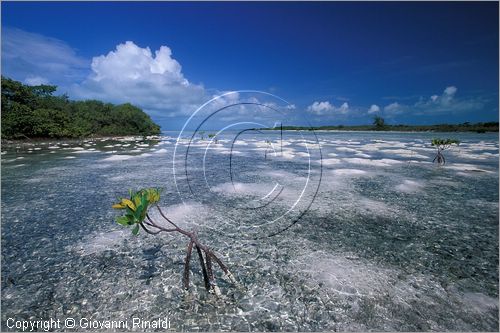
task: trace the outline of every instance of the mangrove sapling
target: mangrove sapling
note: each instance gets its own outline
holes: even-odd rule
[[[210,133],[209,135],[208,133],[208,137],[211,139],[214,138],[213,140],[216,145],[218,143],[218,139],[216,138],[216,134]]]
[[[459,145],[461,141],[454,139],[432,139],[431,144],[431,145],[436,147],[437,149],[437,153],[434,159],[433,158],[433,163],[436,162],[440,165],[444,165],[446,162],[445,158],[443,154],[443,151],[449,148],[454,144]]]
[[[117,217],[116,221],[121,225],[126,226],[133,226],[132,233],[136,236],[142,228],[147,234],[156,235],[163,232],[168,233],[179,233],[189,238],[186,252],[186,256],[184,264],[183,285],[186,290],[189,290],[190,268],[190,264],[193,247],[196,251],[201,265],[206,290],[219,296],[221,294],[216,282],[213,267],[213,261],[220,267],[226,276],[232,283],[237,284],[234,277],[225,265],[210,248],[200,242],[195,231],[188,231],[181,228],[167,217],[157,204],[160,199],[160,189],[149,188],[142,189],[134,193],[130,190],[130,199],[122,198],[119,203],[113,205],[113,209],[121,209],[125,210],[125,215]],[[167,224],[167,226],[160,224],[151,218],[148,209],[154,205],[163,219]]]
[[[201,131],[197,132],[199,133],[201,140],[204,140],[204,137],[205,131]]]

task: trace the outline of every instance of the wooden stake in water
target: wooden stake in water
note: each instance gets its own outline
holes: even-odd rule
[[[281,122],[280,124],[280,137],[281,153],[281,157],[283,154],[282,145],[283,127]]]

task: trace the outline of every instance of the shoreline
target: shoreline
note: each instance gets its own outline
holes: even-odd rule
[[[125,135],[121,136],[97,136],[93,137],[73,138],[45,138],[23,139],[1,139],[1,146],[11,147],[13,146],[20,145],[27,146],[42,145],[59,144],[63,143],[72,144],[81,144],[94,141],[107,141],[112,140],[117,141],[156,140],[160,140],[164,135],[150,135],[146,136],[136,135]]]
[[[359,130],[337,129],[283,129],[283,132],[291,131],[295,132],[304,131],[318,132],[325,133],[329,132],[348,133],[408,133],[461,133],[482,134],[495,133],[499,134],[499,131],[487,131],[483,132],[469,131],[445,131],[423,130],[422,131],[416,130],[367,130]],[[280,131],[280,129],[260,129],[258,130],[273,131]]]
[[[1,146],[26,145],[28,146],[40,144],[42,145],[47,144],[65,143],[74,144],[84,143],[92,141],[106,141],[110,140],[121,141],[150,140],[160,140],[168,135],[159,134],[161,135],[146,135],[148,136],[136,135],[108,136],[101,136],[77,138],[44,138],[22,139],[1,139]],[[412,131],[386,130],[350,130],[344,129],[340,130],[334,129],[284,129],[283,132],[298,132],[303,131],[319,133],[397,133],[406,134],[424,133],[449,134],[447,133],[466,134],[489,134],[494,133],[499,134],[499,131],[490,131],[478,133],[474,131],[420,131],[416,130]],[[281,131],[278,129],[261,129],[259,130],[272,131]],[[171,133],[176,131],[167,131]]]

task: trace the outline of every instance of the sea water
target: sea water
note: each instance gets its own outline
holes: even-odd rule
[[[2,147],[1,164],[2,328],[7,331],[6,320],[90,319],[95,321],[156,320],[168,318],[172,330],[302,331],[341,330],[427,331],[431,330],[480,331],[498,330],[498,152],[498,134],[441,133],[327,132],[306,133],[284,132],[282,139],[276,131],[243,135],[236,142],[229,133],[216,141],[187,136],[178,140],[177,133],[167,133],[159,139],[128,138],[11,145]],[[110,206],[128,194],[128,188],[162,187],[161,208],[170,219],[186,230],[196,230],[200,239],[222,259],[238,280],[237,287],[224,279],[219,268],[214,269],[223,295],[218,298],[205,291],[199,263],[193,255],[190,291],[183,291],[182,276],[187,239],[179,234],[148,235],[141,231],[137,237],[113,220],[119,213]],[[429,144],[432,137],[454,137],[462,143],[445,151],[446,163],[443,167],[432,163],[437,149]],[[161,222],[158,212],[152,209],[152,218]]]

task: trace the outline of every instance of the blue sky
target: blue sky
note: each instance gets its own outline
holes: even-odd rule
[[[117,103],[130,102],[143,108],[165,129],[177,129],[195,109],[213,96],[227,91],[249,89],[273,93],[294,105],[294,112],[306,118],[313,124],[368,124],[376,114],[383,116],[388,123],[405,123],[420,124],[498,121],[498,2],[356,3],[343,2],[297,3],[133,3],[129,2],[43,3],[2,2],[2,74],[29,84],[48,83],[58,85],[61,93],[66,92],[73,99],[95,98]]]

